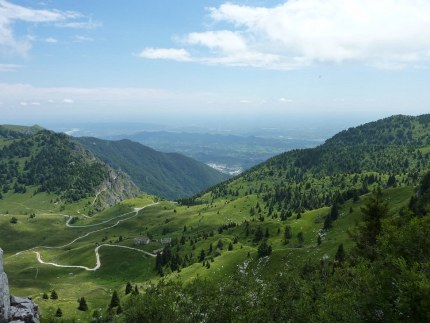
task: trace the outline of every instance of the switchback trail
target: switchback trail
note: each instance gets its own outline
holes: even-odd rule
[[[72,228],[80,228],[91,227],[105,224],[117,219],[133,213],[133,215],[123,219],[118,220],[115,224],[97,230],[91,231],[83,235],[76,238],[70,242],[64,245],[58,246],[37,246],[27,250],[21,251],[14,255],[18,255],[25,252],[32,251],[36,254],[36,257],[39,263],[53,266],[63,268],[78,268],[83,269],[89,271],[95,271],[99,269],[101,265],[99,250],[102,247],[115,247],[128,249],[137,251],[145,254],[154,258],[156,255],[139,249],[120,245],[104,244],[100,245],[95,248],[96,261],[96,265],[93,269],[85,266],[71,265],[62,265],[55,263],[49,262],[45,262],[41,259],[41,255],[38,251],[34,251],[34,249],[59,249],[70,246],[77,241],[95,233],[112,228],[116,226],[125,221],[137,216],[139,212],[143,209],[159,204],[159,202],[156,202],[139,208],[134,208],[134,210],[120,215],[108,220],[95,224],[75,226],[69,224],[71,217],[67,215],[64,215],[69,218],[65,226]]]
[[[41,258],[41,256],[39,252],[35,251],[33,251],[36,255],[37,259],[39,263],[53,266],[63,268],[76,268],[83,269],[87,271],[94,271],[98,270],[101,266],[101,264],[99,250],[102,247],[112,247],[128,249],[140,252],[152,257],[155,257],[155,255],[145,251],[135,248],[119,245],[105,244],[103,244],[99,246],[98,245],[95,249],[96,261],[96,266],[92,268],[86,267],[87,266],[69,265],[61,265],[56,263],[48,262],[44,262]]]

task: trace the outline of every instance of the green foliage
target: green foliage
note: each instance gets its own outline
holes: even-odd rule
[[[376,250],[376,246],[379,234],[380,234],[382,225],[382,219],[388,215],[388,205],[386,201],[384,201],[382,191],[379,189],[374,193],[366,204],[361,210],[363,214],[363,224],[358,228],[358,232],[355,237],[359,253],[371,260],[375,260],[377,255]]]
[[[261,243],[258,248],[258,258],[267,257],[265,256],[270,256],[272,252],[272,247],[268,244],[266,239],[264,239]]]
[[[156,285],[152,285],[137,298],[130,299],[126,306],[124,314],[126,322],[157,321],[194,322],[204,317],[207,322],[252,322],[256,321],[278,322],[405,322],[426,322],[430,320],[430,249],[422,246],[430,246],[430,217],[418,215],[402,208],[397,216],[387,216],[393,206],[387,205],[382,191],[377,190],[367,198],[362,209],[363,223],[359,226],[356,248],[359,252],[348,254],[342,242],[337,247],[337,251],[330,256],[325,254],[321,259],[308,259],[301,268],[287,268],[265,275],[259,259],[257,267],[250,264],[248,259],[229,278],[216,281],[196,279],[186,284],[175,281],[161,281]],[[258,257],[264,257],[262,251],[269,247],[265,239],[258,249]]]
[[[426,173],[422,180],[416,196],[411,197],[410,203],[409,205],[412,211],[413,210],[417,215],[421,216],[428,215],[430,211],[429,205],[430,203],[430,172]]]

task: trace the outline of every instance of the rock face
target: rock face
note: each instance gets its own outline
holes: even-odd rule
[[[0,323],[8,322],[7,321],[9,317],[10,309],[10,301],[9,290],[8,279],[6,273],[4,272],[3,265],[3,251],[0,247]]]
[[[11,305],[9,317],[9,322],[14,323],[22,322],[29,323],[39,323],[38,306],[29,298],[23,298],[11,296],[10,301],[10,305]]]
[[[0,247],[0,323],[17,323],[21,322],[28,323],[40,323],[39,316],[38,306],[29,298],[22,298],[9,295],[9,287],[7,275],[4,271],[3,266],[3,251]]]

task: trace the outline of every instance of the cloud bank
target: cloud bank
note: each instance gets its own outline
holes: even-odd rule
[[[383,68],[397,68],[427,64],[430,59],[430,0],[425,0],[291,0],[274,7],[259,7],[227,3],[215,8],[207,8],[211,25],[222,25],[223,29],[189,33],[178,40],[184,48],[179,49],[181,55],[153,55],[164,52],[175,53],[176,48],[145,48],[141,53],[141,57],[151,59],[166,59],[233,66],[249,66],[272,69],[291,69],[321,63],[355,63]]]

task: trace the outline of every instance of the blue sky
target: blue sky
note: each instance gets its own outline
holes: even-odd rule
[[[430,0],[357,0],[223,1],[143,1],[139,0],[113,1],[108,0],[32,1],[0,0],[0,110],[3,122],[26,123],[69,120],[83,121],[88,119],[106,121],[158,122],[165,120],[184,122],[188,119],[237,118],[246,115],[248,119],[270,118],[278,120],[294,115],[305,118],[311,116],[343,116],[351,119],[368,120],[393,114],[418,114],[430,112]]]

